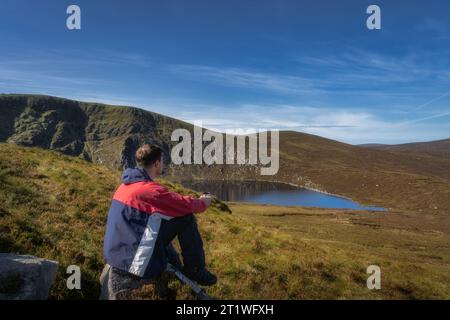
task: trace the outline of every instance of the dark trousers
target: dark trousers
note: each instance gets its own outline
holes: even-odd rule
[[[179,242],[183,259],[184,267],[189,270],[196,269],[200,269],[205,267],[205,257],[202,238],[199,232],[195,216],[190,214],[185,216],[173,218],[170,220],[163,220],[160,227],[159,234],[165,246],[171,250],[169,246],[174,238],[177,237]],[[171,252],[168,252],[169,262],[172,262]]]

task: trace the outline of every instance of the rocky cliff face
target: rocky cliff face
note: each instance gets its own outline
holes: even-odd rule
[[[87,103],[46,96],[14,95],[0,95],[0,141],[5,141],[27,146],[37,146],[48,149],[56,150],[68,155],[79,156],[91,161],[104,164],[112,168],[120,169],[126,167],[135,165],[134,152],[140,144],[147,142],[158,145],[168,152],[170,148],[170,136],[172,131],[177,128],[192,130],[192,126],[181,121],[150,112],[135,108],[128,108],[91,103]]]

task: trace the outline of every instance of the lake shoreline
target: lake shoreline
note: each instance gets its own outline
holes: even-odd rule
[[[338,209],[359,210],[363,210],[381,212],[387,212],[390,210],[387,208],[375,205],[366,205],[353,200],[349,197],[341,195],[335,194],[322,190],[318,188],[314,188],[310,186],[301,185],[293,183],[276,180],[246,180],[233,180],[217,179],[215,180],[197,179],[186,180],[182,179],[176,179],[172,182],[174,182],[182,184],[186,184],[186,182],[194,184],[197,183],[212,183],[216,182],[231,183],[269,183],[283,185],[293,187],[299,190],[306,190],[325,195],[331,197],[348,201],[362,208],[361,209],[349,208],[344,208],[324,207],[322,208]],[[244,202],[246,201],[233,200],[229,200],[221,199],[222,201],[239,202]],[[310,207],[309,205],[284,205],[287,206],[297,206]],[[276,205],[282,205],[280,204],[273,204]],[[194,189],[192,185],[190,187]],[[315,207],[321,207],[320,205]]]

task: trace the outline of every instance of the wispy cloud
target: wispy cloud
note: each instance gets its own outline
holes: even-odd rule
[[[323,107],[322,108],[297,105],[264,105],[245,104],[232,107],[233,112],[222,112],[227,107],[210,105],[206,108],[198,108],[199,111],[180,112],[179,117],[186,121],[191,122],[200,121],[207,127],[220,131],[225,132],[226,130],[247,127],[251,124],[252,127],[262,129],[297,130],[308,128],[356,128],[366,126],[370,123],[374,124],[379,124],[372,114],[363,111],[357,112],[350,110],[329,108]],[[185,108],[192,110],[195,108]]]
[[[10,54],[1,54],[2,62],[11,65],[19,67],[55,66],[66,66],[70,65],[83,66],[108,66],[120,65],[130,67],[130,66],[149,67],[152,65],[152,61],[145,55],[130,52],[110,51],[101,49],[88,50],[90,51],[74,50],[67,51],[65,50],[49,50],[45,52],[32,50],[26,53]]]
[[[446,112],[442,112],[433,114],[428,116],[422,117],[407,121],[401,123],[404,124],[412,124],[427,121],[431,120],[445,117],[450,116],[450,111]]]
[[[318,57],[310,56],[297,56],[293,58],[302,68],[323,73],[323,77],[332,83],[336,83],[340,86],[375,88],[381,84],[397,85],[406,84],[412,84],[423,81],[428,78],[435,79],[436,76],[445,74],[447,70],[442,68],[443,63],[437,63],[438,59],[444,60],[448,58],[444,54],[439,57],[434,57],[436,64],[428,64],[422,55],[417,53],[392,56],[375,52],[350,47],[338,54],[330,55],[322,55]]]
[[[190,123],[201,122],[204,127],[222,132],[230,131],[248,133],[249,127],[253,132],[272,129],[285,130],[294,130],[314,134],[336,140],[356,144],[373,142],[382,143],[394,143],[433,140],[448,137],[447,129],[444,125],[431,131],[431,124],[424,121],[406,121],[400,118],[396,120],[378,116],[365,108],[356,109],[352,108],[316,107],[301,105],[264,105],[244,104],[231,107],[216,105],[203,105],[199,104],[189,105],[178,104],[178,110],[191,110],[183,112],[178,112],[176,116]],[[165,109],[161,106],[155,106],[159,109]]]
[[[71,94],[76,91],[90,92],[95,88],[108,87],[118,83],[116,79],[111,79],[105,76],[104,72],[97,72],[95,76],[90,72],[85,71],[102,70],[107,67],[109,68],[126,66],[127,68],[134,67],[141,69],[146,67],[150,67],[152,64],[148,57],[138,54],[123,52],[107,52],[106,50],[96,49],[88,52],[76,51],[51,50],[44,52],[36,52],[32,50],[26,53],[9,54],[0,52],[0,84],[3,92],[22,92],[56,94],[63,95]]]
[[[168,65],[167,70],[179,77],[198,82],[245,89],[254,89],[269,93],[289,95],[318,96],[326,94],[336,95],[381,96],[404,96],[421,94],[434,93],[449,84],[449,69],[444,67],[448,61],[447,55],[432,57],[436,63],[430,63],[426,57],[416,54],[410,54],[402,56],[391,56],[354,48],[349,48],[342,53],[333,55],[329,54],[296,56],[291,58],[295,63],[289,71],[271,72],[239,67],[222,67],[207,65]]]
[[[43,92],[48,92],[48,90],[57,90],[57,89],[66,91],[72,89],[72,90],[79,86],[86,87],[98,86],[107,84],[110,82],[102,78],[88,78],[69,75],[65,76],[60,74],[56,74],[46,70],[29,70],[17,68],[13,69],[6,67],[0,62],[0,82],[4,91],[10,88],[13,92],[17,92],[17,87],[22,90],[31,89],[40,90]]]
[[[308,78],[303,77],[299,75],[292,75],[274,74],[256,71],[253,71],[235,67],[233,68],[228,68],[200,65],[171,65],[167,67],[170,72],[187,77],[195,81],[202,81],[213,82],[221,85],[248,88],[258,89],[287,94],[320,93],[320,88],[311,83]]]
[[[447,92],[426,102],[415,108],[413,109],[415,110],[419,110],[424,108],[446,97],[450,95],[450,91],[448,92]]]

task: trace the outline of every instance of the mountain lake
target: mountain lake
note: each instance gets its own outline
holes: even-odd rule
[[[380,211],[388,211],[385,208],[373,206],[364,206],[347,198],[315,191],[278,182],[254,181],[236,181],[210,180],[206,181],[200,180],[194,180],[192,181],[181,181],[182,185],[199,192],[209,192],[220,200],[236,202],[244,202],[285,206],[300,206],[326,208]]]

